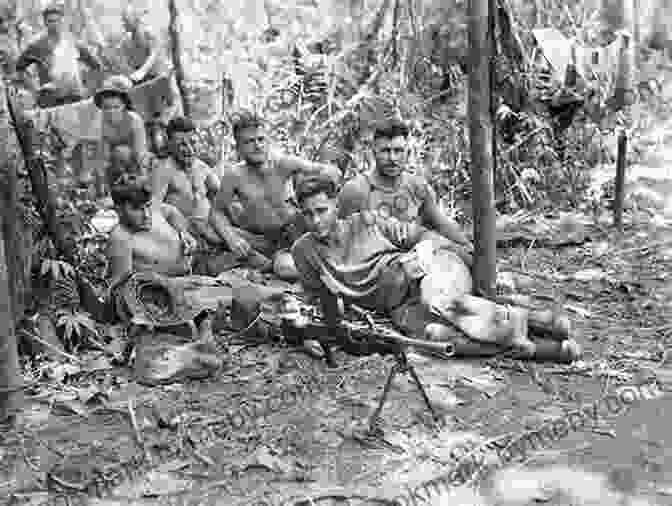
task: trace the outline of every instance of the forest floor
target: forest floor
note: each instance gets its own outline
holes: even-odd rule
[[[392,359],[375,356],[356,358],[338,352],[339,369],[331,370],[300,352],[276,345],[231,343],[225,371],[214,379],[150,388],[135,383],[127,369],[113,367],[105,357],[90,355],[80,363],[53,360],[28,374],[42,379],[27,391],[25,414],[17,427],[3,432],[0,447],[0,498],[8,498],[7,504],[68,504],[161,506],[171,504],[380,505],[425,481],[446,474],[453,464],[447,456],[451,447],[467,439],[481,441],[507,434],[522,434],[628,386],[646,385],[658,395],[637,401],[617,414],[601,409],[598,419],[502,467],[507,467],[477,482],[477,497],[433,499],[433,504],[618,504],[672,504],[672,433],[668,432],[666,413],[672,415],[672,361],[667,358],[667,345],[672,337],[672,148],[672,138],[667,138],[669,119],[663,118],[642,142],[644,154],[627,187],[647,194],[657,211],[633,205],[627,211],[622,235],[611,228],[607,211],[587,226],[587,240],[572,246],[544,247],[528,242],[498,250],[498,271],[511,272],[518,292],[529,295],[539,307],[562,307],[570,314],[577,340],[585,347],[584,359],[571,365],[528,363],[506,359],[442,360],[409,354],[444,424],[434,427],[412,382],[399,375],[382,415],[386,446],[367,448],[353,437],[353,428],[366,421],[381,393]],[[250,399],[266,402],[298,382],[320,384],[313,392],[283,403],[238,427],[225,426],[225,415]]]

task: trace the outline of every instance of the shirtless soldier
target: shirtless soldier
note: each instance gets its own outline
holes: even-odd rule
[[[98,71],[102,70],[102,65],[99,59],[83,45],[75,40],[74,36],[66,28],[64,19],[65,11],[62,5],[54,3],[47,6],[42,13],[44,23],[46,27],[46,33],[27,46],[20,56],[15,69],[24,76],[24,80],[31,82],[26,72],[32,65],[37,68],[39,77],[38,102],[38,107],[51,107],[79,101],[84,97],[85,91],[79,66],[80,60],[92,69]]]
[[[195,151],[192,141],[192,136],[197,127],[190,119],[183,117],[176,117],[170,121],[167,128],[168,146],[168,156],[159,160],[154,175],[154,189],[159,199],[175,206],[189,222],[194,235],[203,239],[211,245],[222,244],[222,240],[208,224],[211,204],[210,197],[215,195],[219,188],[219,180],[212,169],[206,164],[195,156]]]
[[[113,286],[127,275],[136,271],[149,271],[170,276],[182,276],[190,273],[189,254],[195,247],[195,241],[188,231],[188,224],[175,207],[152,198],[151,186],[147,178],[131,174],[124,174],[112,186],[111,193],[120,222],[111,232],[108,244],[107,254]]]
[[[360,174],[344,184],[339,196],[339,205],[341,217],[346,217],[353,213],[369,210],[383,217],[393,217],[405,222],[423,225],[445,237],[458,243],[471,250],[471,244],[458,225],[444,214],[438,206],[436,194],[424,177],[405,172],[405,164],[408,127],[401,122],[393,121],[376,129],[374,135],[375,168],[367,173]]]
[[[209,221],[235,255],[250,262],[262,259],[256,266],[263,269],[272,267],[275,274],[282,279],[295,280],[298,274],[288,250],[304,230],[302,217],[296,206],[291,202],[290,185],[296,178],[311,174],[325,173],[335,181],[340,180],[340,171],[334,166],[313,162],[269,149],[263,119],[246,112],[234,122],[233,131],[240,163],[223,169],[220,190],[215,198]]]

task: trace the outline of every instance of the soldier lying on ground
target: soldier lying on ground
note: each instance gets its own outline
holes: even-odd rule
[[[339,206],[341,217],[346,217],[353,213],[367,210],[384,217],[393,217],[404,222],[421,224],[471,251],[473,247],[458,225],[444,214],[438,204],[436,194],[424,176],[407,173],[407,149],[409,129],[402,122],[392,121],[375,129],[374,138],[375,166],[371,171],[360,174],[344,184],[339,196]]]
[[[32,43],[22,52],[16,65],[17,72],[24,73],[33,65],[37,66],[39,79],[38,106],[43,107],[50,107],[80,101],[85,94],[79,63],[79,59],[94,70],[101,71],[102,65],[98,58],[89,51],[86,47],[74,40],[73,36],[65,27],[64,21],[65,11],[61,5],[51,5],[43,10],[43,19],[47,30],[45,34]]]
[[[160,160],[154,175],[155,187],[159,199],[173,205],[190,221],[192,232],[212,245],[222,244],[224,242],[208,223],[211,205],[210,196],[215,195],[219,189],[219,179],[211,168],[195,156],[195,150],[191,139],[197,127],[190,119],[183,117],[177,117],[170,121],[167,128],[168,144],[168,156]]]
[[[322,176],[300,181],[295,195],[302,209],[309,232],[296,241],[291,251],[304,288],[319,299],[326,322],[335,337],[345,330],[339,324],[343,317],[342,303],[353,303],[364,308],[389,314],[396,323],[395,316],[404,313],[397,311],[410,301],[419,299],[427,308],[439,307],[442,316],[472,339],[485,344],[512,348],[528,358],[534,356],[537,347],[527,336],[527,312],[521,308],[508,309],[509,317],[499,317],[499,309],[495,303],[470,295],[473,287],[468,265],[454,251],[456,243],[429,230],[421,225],[383,217],[368,211],[353,214],[340,221],[335,184]],[[424,252],[428,247],[430,256]]]
[[[302,216],[290,198],[290,183],[297,177],[324,172],[337,181],[341,177],[337,167],[313,162],[269,149],[264,122],[260,117],[245,113],[234,122],[233,133],[241,162],[236,165],[223,168],[219,192],[214,201],[210,219],[211,224],[234,254],[248,263],[263,270],[273,270],[278,277],[292,281],[298,274],[288,250],[304,230]]]

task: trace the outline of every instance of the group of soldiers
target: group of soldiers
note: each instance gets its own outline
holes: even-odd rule
[[[145,34],[129,16],[124,23],[142,48],[129,76],[109,77],[93,96],[95,104],[102,112],[102,154],[108,162],[105,176],[120,223],[111,231],[107,250],[112,288],[136,272],[148,271],[168,277],[181,277],[193,274],[216,276],[233,265],[242,264],[287,281],[299,282],[320,306],[334,334],[340,332],[344,301],[367,309],[391,313],[418,296],[430,310],[439,306],[443,317],[475,341],[515,348],[532,357],[537,346],[527,335],[527,313],[521,309],[504,311],[494,303],[472,296],[471,268],[473,247],[458,225],[441,211],[436,194],[425,178],[407,171],[408,126],[396,119],[377,126],[374,133],[375,166],[345,182],[338,167],[286,154],[271,145],[265,120],[256,114],[243,112],[231,124],[239,162],[222,161],[214,170],[195,155],[195,122],[175,112],[165,129],[155,129],[148,140],[144,119],[135,110],[128,90],[136,83],[161,73],[159,42]],[[71,38],[64,28],[64,9],[51,5],[42,12],[47,32],[26,48],[16,61],[17,73],[36,65],[40,82],[36,90],[39,105],[45,107],[77,101],[84,96],[76,62],[80,59],[95,69],[102,65],[96,56]],[[565,354],[578,353],[568,338],[560,347]]]
[[[173,278],[193,274],[216,276],[233,265],[242,264],[287,281],[297,281],[320,307],[335,336],[343,330],[344,304],[354,304],[367,310],[395,315],[412,300],[420,300],[427,310],[439,310],[447,324],[426,323],[432,339],[450,339],[456,326],[473,342],[505,349],[513,347],[524,357],[534,358],[539,341],[528,337],[528,318],[532,313],[522,308],[506,308],[472,294],[471,268],[473,247],[459,225],[442,212],[435,192],[425,178],[407,171],[407,146],[410,130],[403,122],[392,120],[377,126],[374,132],[375,167],[345,182],[338,167],[286,154],[270,145],[265,119],[251,113],[242,113],[233,121],[232,130],[239,162],[230,164],[224,161],[215,173],[196,157],[188,136],[196,128],[187,118],[177,117],[168,124],[168,157],[148,175],[136,170],[120,175],[112,185],[111,192],[120,223],[110,234],[108,254],[113,284],[120,283],[135,271],[150,271]],[[563,360],[577,358],[580,349],[572,339],[555,339],[543,349],[546,355]]]
[[[166,73],[170,66],[159,39],[143,21],[141,13],[128,6],[123,13],[122,20],[124,35],[117,49],[124,57],[111,54],[101,41],[91,46],[83,43],[69,30],[65,7],[58,2],[46,6],[41,13],[45,29],[43,33],[33,39],[20,52],[17,46],[16,37],[12,35],[14,15],[8,10],[0,12],[0,50],[4,79],[17,85],[33,94],[37,107],[52,107],[79,101],[88,95],[83,72],[79,62],[98,75],[113,68],[117,73],[128,75],[131,82],[137,84],[147,81]]]

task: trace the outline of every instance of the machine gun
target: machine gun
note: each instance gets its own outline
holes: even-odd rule
[[[383,393],[375,410],[369,420],[366,438],[380,438],[382,431],[380,427],[379,416],[387,399],[392,382],[397,374],[409,374],[421,393],[423,400],[435,422],[439,423],[440,419],[434,409],[413,365],[409,362],[406,351],[411,347],[447,358],[454,354],[453,344],[449,343],[434,342],[406,337],[388,326],[375,321],[369,312],[351,304],[348,309],[364,320],[364,324],[344,317],[340,324],[340,335],[336,337],[328,336],[330,330],[316,309],[303,307],[292,313],[283,315],[281,326],[282,334],[288,343],[299,345],[308,340],[314,340],[320,343],[324,350],[328,362],[333,361],[330,348],[334,345],[338,346],[349,355],[362,356],[377,354],[394,356],[396,362],[392,367],[388,375]]]

